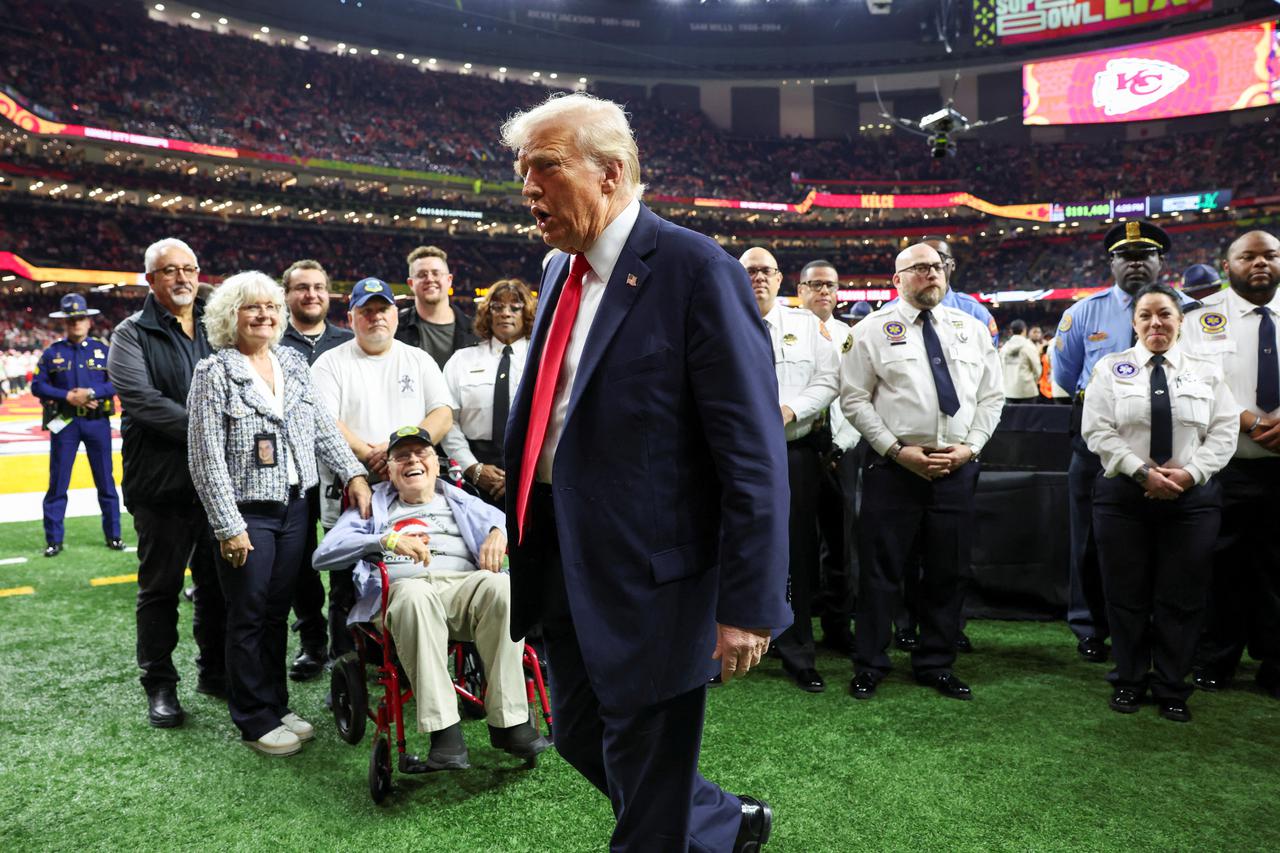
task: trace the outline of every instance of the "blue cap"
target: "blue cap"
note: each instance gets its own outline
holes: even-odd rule
[[[873,309],[870,303],[866,301],[858,301],[851,307],[847,316],[851,319],[859,320],[872,313]]]
[[[76,293],[63,295],[60,301],[60,310],[51,313],[47,316],[56,319],[65,319],[89,317],[101,314],[97,309],[89,309],[83,295]]]
[[[1223,283],[1219,271],[1209,264],[1192,264],[1183,272],[1182,279],[1183,288],[1188,290],[1219,286]]]
[[[355,310],[375,298],[381,298],[394,306],[394,295],[389,285],[385,282],[375,277],[368,277],[357,282],[351,291],[349,305],[351,310]]]

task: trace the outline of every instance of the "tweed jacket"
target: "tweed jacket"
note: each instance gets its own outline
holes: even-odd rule
[[[197,363],[187,403],[189,413],[188,464],[194,485],[205,508],[216,538],[226,540],[247,529],[237,505],[248,502],[287,502],[289,487],[284,447],[292,464],[296,463],[303,491],[318,483],[317,457],[346,481],[366,473],[349,448],[327,408],[321,404],[313,388],[310,370],[304,358],[286,347],[273,347],[284,379],[283,422],[277,416],[271,404],[255,389],[247,360],[234,348],[221,349]],[[261,437],[273,435],[281,464],[264,467],[259,464],[258,447]]]

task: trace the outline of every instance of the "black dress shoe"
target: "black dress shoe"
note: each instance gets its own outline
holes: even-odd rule
[[[456,723],[448,728],[432,732],[430,736],[431,746],[426,763],[430,770],[458,770],[470,768],[468,752],[462,733],[460,723]]]
[[[734,853],[756,853],[769,839],[772,826],[772,811],[767,802],[748,796],[740,796],[742,812],[740,827],[733,848]]]
[[[1095,636],[1089,636],[1081,639],[1077,645],[1077,653],[1085,660],[1092,663],[1103,663],[1108,659],[1109,649],[1104,640]]]
[[[1193,677],[1193,683],[1197,689],[1207,692],[1216,692],[1226,686],[1223,680],[1207,672],[1197,672]]]
[[[324,672],[327,652],[323,650],[310,650],[303,648],[295,658],[290,667],[289,676],[291,680],[302,682],[316,678]]]
[[[47,558],[56,556],[63,551],[63,543],[48,543],[43,552],[43,556]]]
[[[819,693],[825,691],[825,682],[815,668],[794,669],[784,664],[784,669],[801,689],[811,693]]]
[[[1185,701],[1174,699],[1164,699],[1160,701],[1160,715],[1166,719],[1176,722],[1191,722],[1191,715]]]
[[[175,685],[163,685],[147,688],[148,707],[148,718],[151,725],[158,728],[170,728],[179,726],[184,722],[185,714],[178,700]]]
[[[490,744],[495,748],[501,749],[513,756],[527,760],[532,759],[550,746],[550,742],[543,736],[528,722],[524,722],[504,729],[489,725]]]
[[[123,551],[125,547],[123,540],[119,538],[115,538],[113,539],[109,538],[105,540],[105,544],[108,549],[119,551]]]
[[[917,648],[919,643],[918,638],[914,630],[902,630],[895,633],[894,638],[894,643],[895,647],[902,651],[913,651]]]
[[[873,698],[876,692],[878,685],[878,681],[875,676],[868,672],[858,672],[850,683],[850,693],[856,699],[860,699],[864,700]]]
[[[1137,690],[1130,688],[1121,687],[1115,689],[1109,703],[1110,708],[1118,713],[1130,714],[1138,712],[1141,698]]]
[[[917,679],[920,684],[934,688],[942,695],[948,698],[963,700],[972,700],[972,693],[970,687],[951,673],[944,673],[935,676]]]
[[[955,642],[955,647],[959,652],[966,653],[971,653],[973,650],[973,646],[971,641],[965,633],[961,632]]]

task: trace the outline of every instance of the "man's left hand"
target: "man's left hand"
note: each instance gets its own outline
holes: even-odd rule
[[[486,571],[497,573],[501,571],[507,544],[505,532],[494,527],[481,545],[478,557],[479,568]]]
[[[963,444],[959,444],[942,450],[936,450],[928,454],[929,458],[946,460],[948,473],[954,471],[971,461],[974,455],[971,448]]]
[[[371,514],[371,490],[365,476],[355,476],[347,484],[348,497],[351,505],[356,507],[362,519],[368,519]]]
[[[721,679],[726,684],[735,676],[743,676],[753,667],[759,664],[761,658],[768,649],[770,640],[770,631],[766,629],[741,628],[717,623],[717,642],[712,658],[721,661]]]
[[[797,418],[795,413],[789,406],[783,405],[780,408],[783,424],[785,426],[797,420]]]

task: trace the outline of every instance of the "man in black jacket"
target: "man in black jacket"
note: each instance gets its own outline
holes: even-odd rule
[[[198,692],[219,696],[225,694],[225,602],[213,563],[214,545],[207,518],[191,480],[187,463],[188,391],[196,363],[212,352],[202,324],[203,304],[196,296],[199,270],[193,250],[181,241],[170,237],[147,247],[144,272],[151,289],[142,309],[115,328],[107,369],[124,409],[122,418],[124,503],[132,514],[138,541],[137,659],[148,700],[150,724],[162,728],[180,726],[185,715],[175,690],[179,677],[171,657],[177,642],[178,602],[188,564],[195,583],[193,630],[197,646]]]
[[[409,345],[419,347],[432,356],[442,370],[451,355],[459,349],[476,344],[478,339],[473,330],[471,321],[465,314],[452,308],[449,299],[453,278],[447,263],[447,253],[435,246],[419,246],[408,255],[409,277],[406,281],[414,295],[414,305],[400,311],[396,339]]]

